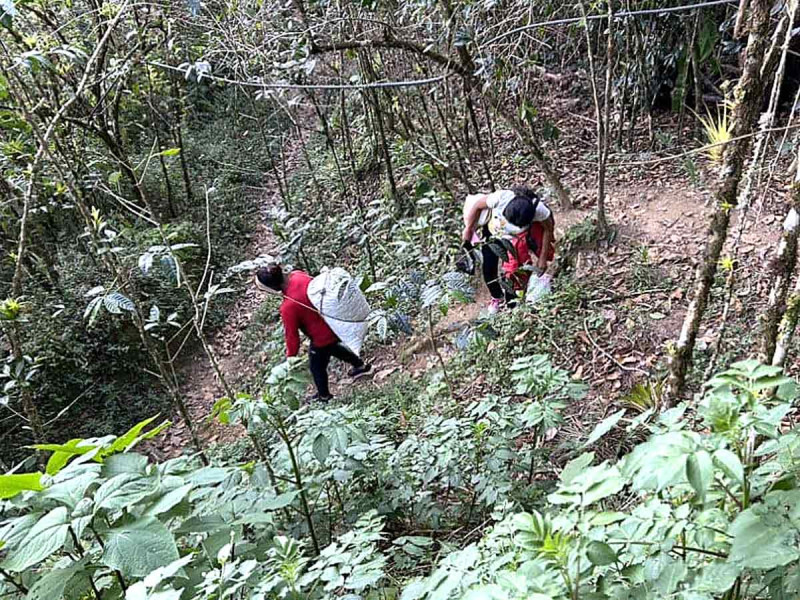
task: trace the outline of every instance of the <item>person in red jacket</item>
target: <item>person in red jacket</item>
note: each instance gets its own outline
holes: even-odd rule
[[[284,299],[280,307],[280,313],[285,333],[286,353],[289,358],[299,354],[301,330],[310,340],[309,366],[317,392],[313,400],[329,401],[332,397],[330,392],[327,369],[332,356],[354,367],[348,372],[352,378],[356,379],[370,372],[372,366],[365,363],[342,343],[310,301],[307,292],[312,277],[300,270],[296,270],[286,275],[279,264],[273,263],[257,270],[255,279],[257,287],[270,293],[282,295]]]

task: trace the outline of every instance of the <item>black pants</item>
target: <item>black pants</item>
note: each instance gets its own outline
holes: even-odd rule
[[[507,303],[512,304],[516,301],[516,296],[513,292],[505,290],[500,281],[500,260],[497,254],[490,248],[489,243],[492,240],[487,239],[483,244],[481,248],[482,256],[482,276],[493,299],[504,299]]]
[[[327,371],[330,360],[332,356],[355,367],[359,367],[364,365],[363,361],[341,343],[337,342],[320,348],[317,348],[312,345],[309,351],[309,364],[314,383],[320,396],[325,397],[330,396],[329,384]]]

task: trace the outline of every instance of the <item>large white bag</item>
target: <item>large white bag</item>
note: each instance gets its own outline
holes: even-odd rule
[[[359,356],[367,330],[370,308],[366,299],[356,283],[347,271],[337,267],[330,270],[326,269],[309,283],[307,292],[310,301],[345,346]]]
[[[534,273],[532,273],[528,283],[525,299],[526,303],[531,304],[538,302],[543,297],[551,292],[551,288],[552,276],[547,274],[538,276]]]

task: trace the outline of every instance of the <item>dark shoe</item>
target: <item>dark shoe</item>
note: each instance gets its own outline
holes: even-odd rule
[[[326,403],[334,399],[335,398],[331,395],[326,396],[322,396],[318,393],[315,393],[309,400],[311,402],[317,402]]]
[[[356,380],[368,374],[372,371],[372,364],[365,364],[359,367],[355,367],[349,371],[348,375],[354,380]]]

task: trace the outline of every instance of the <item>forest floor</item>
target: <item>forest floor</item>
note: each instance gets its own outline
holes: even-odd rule
[[[612,400],[630,391],[635,383],[650,382],[664,368],[667,345],[680,331],[695,267],[701,258],[712,207],[707,181],[712,185],[715,178],[708,168],[699,176],[671,161],[612,164],[609,174],[607,213],[616,233],[610,242],[580,251],[575,261],[573,279],[591,283],[592,293],[580,308],[584,328],[566,346],[551,340],[551,348],[542,348],[542,352],[552,353],[560,365],[591,386],[587,401],[598,420],[612,410]],[[758,197],[746,220],[735,269],[736,278],[726,343],[719,353],[746,354],[752,341],[738,333],[756,330],[757,299],[766,297],[765,257],[777,245],[781,229],[777,202]],[[212,345],[234,389],[258,372],[258,357],[244,352],[241,341],[264,297],[248,282],[236,301],[225,326],[213,334]],[[208,415],[223,391],[203,353],[199,351],[183,365],[182,379],[189,409],[206,443],[227,443],[242,436],[242,430],[209,422]],[[367,349],[367,358],[374,365],[374,377],[357,385],[380,386],[390,377],[404,374],[415,379],[438,366],[438,359],[424,333]],[[566,179],[577,205],[566,212],[556,207],[557,239],[595,213],[594,163],[584,160],[566,160],[566,156],[588,155],[585,131],[578,122],[575,132],[560,147],[568,175]],[[484,317],[488,294],[476,276],[477,298],[473,303],[454,306],[437,325],[440,350],[446,361],[457,351],[452,339],[458,327]],[[251,258],[276,251],[276,245],[269,221],[271,209],[279,203],[277,191],[259,190],[260,220],[247,253]],[[160,457],[173,456],[188,445],[188,434],[183,423],[177,421],[149,450]],[[699,337],[698,348],[702,351],[713,348],[721,319],[721,285]],[[515,182],[536,180],[532,167],[504,162],[503,177]],[[284,150],[289,171],[300,166],[300,149],[290,146]],[[340,380],[343,369],[332,368],[332,391],[343,394],[346,384]],[[723,256],[733,256],[738,225],[735,220]],[[591,429],[596,419],[575,419],[578,430]],[[729,348],[734,337],[738,348]]]

